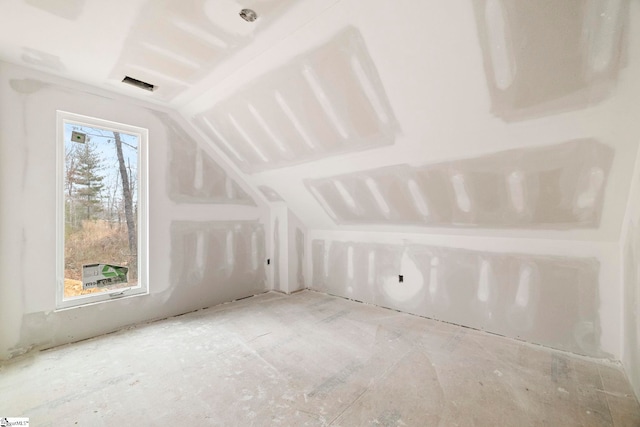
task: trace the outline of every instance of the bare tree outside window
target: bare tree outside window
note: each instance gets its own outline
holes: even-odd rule
[[[138,137],[126,133],[69,123],[65,123],[65,181],[64,185],[65,217],[65,297],[102,292],[125,286],[133,286],[137,281],[137,191]],[[82,289],[82,266],[99,263],[112,264],[128,268],[128,282],[103,288]]]

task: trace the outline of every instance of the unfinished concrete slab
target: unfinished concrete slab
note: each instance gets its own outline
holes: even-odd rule
[[[640,424],[640,408],[620,367],[444,323],[305,290],[292,296],[270,293],[53,349],[8,362],[0,366],[0,414],[30,417],[32,425],[171,425],[314,426],[401,425],[548,426],[631,426]]]

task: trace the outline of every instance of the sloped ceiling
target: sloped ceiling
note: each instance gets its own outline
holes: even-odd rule
[[[310,229],[364,229],[472,233],[482,230],[507,234],[514,232],[602,240],[618,239],[640,132],[636,113],[640,90],[637,78],[640,64],[640,4],[627,0],[583,0],[522,2],[515,0],[485,0],[460,2],[273,0],[134,0],[107,2],[96,0],[6,0],[1,3],[0,58],[174,108],[250,183],[263,191],[268,201],[283,200]],[[125,74],[158,85],[152,93],[120,83]],[[237,14],[244,7],[255,9],[260,19],[246,24]]]

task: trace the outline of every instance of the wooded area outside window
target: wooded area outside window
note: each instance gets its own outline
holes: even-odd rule
[[[117,298],[148,293],[147,244],[148,215],[147,210],[147,159],[148,131],[142,128],[79,115],[58,110],[57,117],[58,178],[57,229],[57,276],[56,303],[58,309],[110,300]]]

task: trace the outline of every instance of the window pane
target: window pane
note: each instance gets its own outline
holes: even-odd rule
[[[136,135],[73,123],[64,122],[65,169],[64,176],[64,242],[64,297],[68,298],[83,295],[111,292],[115,289],[136,287],[138,283],[138,223],[138,164],[139,142]]]

